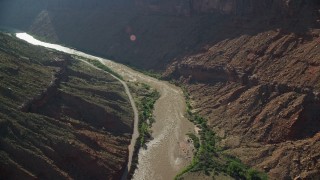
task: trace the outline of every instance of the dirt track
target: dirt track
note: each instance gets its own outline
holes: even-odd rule
[[[155,105],[154,113],[156,122],[154,124],[152,130],[153,131],[152,135],[154,139],[147,144],[147,149],[141,149],[139,153],[139,164],[134,174],[133,179],[173,179],[178,172],[191,161],[192,155],[192,149],[187,141],[186,133],[194,131],[194,125],[187,120],[184,116],[185,112],[185,101],[183,93],[181,89],[167,82],[158,80],[133,70],[125,66],[106,60],[105,64],[119,74],[129,81],[136,81],[145,83],[160,91],[161,96]]]
[[[194,132],[194,125],[184,117],[185,111],[185,101],[183,93],[181,89],[167,82],[158,80],[138,72],[118,63],[97,57],[78,51],[58,45],[41,42],[35,39],[31,36],[25,33],[21,33],[18,38],[28,41],[29,43],[46,47],[67,53],[75,55],[98,60],[104,63],[114,71],[118,73],[127,81],[136,81],[148,84],[149,85],[158,90],[161,96],[157,101],[155,105],[154,115],[156,121],[153,125],[152,131],[153,131],[152,135],[154,139],[147,143],[147,148],[139,150],[139,164],[134,174],[133,179],[143,180],[144,179],[165,179],[163,180],[172,179],[185,166],[190,163],[193,154],[192,149],[192,145],[187,140],[186,132]],[[131,102],[135,115],[135,123],[133,136],[129,150],[129,158],[128,167],[130,167],[135,140],[138,136],[137,125],[137,111],[130,93],[125,82],[115,77],[117,79],[123,84]]]

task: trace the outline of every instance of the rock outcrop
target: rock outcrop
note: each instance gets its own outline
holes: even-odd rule
[[[174,63],[168,68],[166,75],[174,77],[187,85],[187,89],[193,98],[193,106],[204,116],[208,118],[208,123],[223,139],[220,144],[227,152],[236,155],[246,163],[265,171],[270,175],[271,179],[284,179],[297,177],[315,179],[319,178],[320,171],[319,154],[316,149],[320,147],[319,139],[320,129],[320,98],[319,94],[320,86],[320,65],[319,61],[320,55],[320,29],[312,28],[305,31],[296,32],[291,29],[280,29],[270,30],[254,34],[247,34],[221,41],[214,44],[197,54],[185,57]]]

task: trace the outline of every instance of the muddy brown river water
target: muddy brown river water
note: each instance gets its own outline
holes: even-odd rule
[[[106,61],[107,66],[110,67],[126,79],[130,81],[136,81],[145,83],[156,89],[160,92],[161,96],[157,101],[155,105],[154,114],[156,120],[152,128],[152,135],[154,139],[147,143],[147,149],[140,149],[138,157],[139,157],[139,162],[138,167],[133,175],[133,179],[141,180],[144,179],[165,179],[163,180],[173,179],[176,174],[184,167],[190,163],[193,155],[192,148],[192,144],[187,141],[186,133],[190,132],[194,132],[194,125],[185,118],[185,101],[183,93],[181,89],[167,82],[158,80],[135,71],[123,65],[114,63],[109,61]]]
[[[135,115],[134,123],[135,125],[131,143],[129,147],[129,159],[128,166],[130,168],[135,140],[138,136],[137,123],[137,111],[125,81],[138,82],[145,83],[158,90],[161,96],[156,102],[154,111],[155,121],[152,128],[152,133],[153,139],[147,143],[147,148],[143,149],[140,149],[138,156],[139,162],[138,167],[133,175],[133,179],[140,180],[166,180],[173,179],[178,172],[191,162],[193,151],[192,143],[188,141],[186,133],[190,132],[194,132],[194,125],[185,118],[185,101],[183,93],[181,89],[167,82],[156,79],[136,71],[124,65],[105,59],[94,56],[69,48],[54,44],[46,43],[35,39],[26,33],[17,33],[16,36],[21,39],[33,44],[53,49],[67,53],[91,59],[95,59],[100,61],[119,74],[123,77],[125,82],[117,78],[124,86],[131,102]]]

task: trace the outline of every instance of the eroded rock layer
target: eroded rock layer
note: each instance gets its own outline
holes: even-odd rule
[[[174,77],[178,78],[187,85],[187,89],[192,96],[195,108],[203,115],[208,118],[208,123],[223,139],[220,144],[228,152],[241,158],[245,163],[258,168],[267,172],[272,179],[283,179],[299,177],[317,179],[320,173],[320,155],[318,150],[320,146],[320,98],[319,94],[320,88],[320,29],[309,29],[304,32],[295,32],[288,30],[276,29],[252,34],[247,34],[217,42],[199,54],[185,57],[178,62],[174,62],[168,69],[167,73]]]

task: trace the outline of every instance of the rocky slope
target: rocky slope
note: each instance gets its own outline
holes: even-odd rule
[[[319,178],[319,112],[319,81],[320,5],[318,0],[203,0],[193,1],[167,0],[159,1],[155,0],[117,1],[100,1],[75,3],[71,0],[65,1],[47,1],[50,5],[37,3],[33,6],[18,6],[19,0],[11,1],[7,0],[0,2],[0,24],[24,29],[58,42],[114,59],[120,62],[148,69],[166,70],[165,77],[174,78],[185,84],[193,99],[193,105],[201,114],[209,119],[208,123],[223,139],[220,144],[226,151],[237,156],[245,163],[267,172],[272,179],[288,179],[298,177],[315,179]]]
[[[109,75],[93,68],[67,55],[32,46],[7,35],[0,34],[0,97],[1,101],[0,108],[0,179],[120,179],[127,162],[128,145],[132,131],[132,111],[122,85]]]
[[[220,144],[226,152],[236,155],[245,163],[267,172],[272,179],[291,179],[298,177],[305,179],[319,179],[320,169],[320,155],[318,150],[320,146],[320,98],[319,94],[320,86],[320,30],[317,21],[318,15],[308,17],[303,15],[285,19],[273,19],[274,22],[283,22],[285,25],[278,25],[273,29],[257,30],[255,21],[242,21],[236,26],[229,26],[230,31],[237,31],[238,35],[210,44],[200,53],[185,57],[173,63],[167,70],[166,75],[177,78],[186,85],[189,92],[192,96],[194,107],[204,116],[208,118],[208,123],[217,133],[223,139]],[[298,24],[290,25],[285,22],[295,22]],[[248,29],[255,32],[248,33]]]

